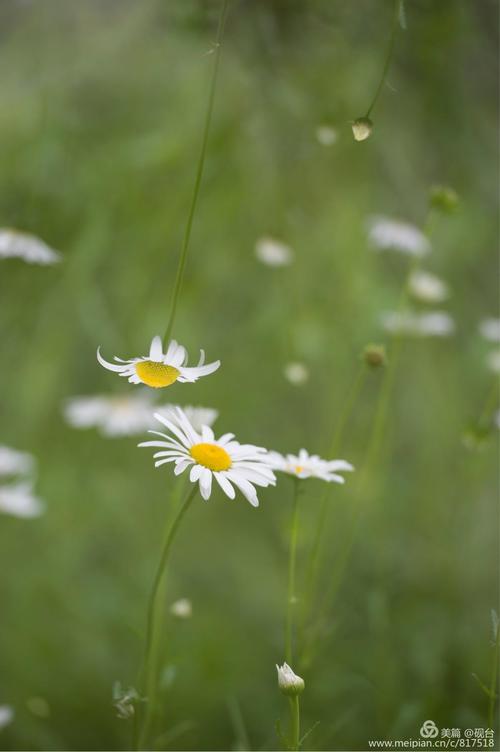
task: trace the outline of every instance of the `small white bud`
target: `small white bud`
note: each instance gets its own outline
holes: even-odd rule
[[[281,667],[277,665],[276,666],[278,674],[278,682],[280,690],[287,696],[296,696],[302,693],[305,687],[304,679],[296,675],[289,665],[285,662]]]
[[[373,128],[373,123],[370,118],[366,117],[362,117],[356,119],[352,124],[352,129],[355,141],[363,141],[367,139],[371,135]]]
[[[181,598],[173,603],[170,608],[171,614],[180,619],[189,619],[192,615],[192,605],[190,600],[186,598]]]

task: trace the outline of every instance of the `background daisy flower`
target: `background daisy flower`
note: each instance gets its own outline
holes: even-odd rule
[[[274,451],[268,452],[268,459],[270,464],[273,469],[280,472],[284,472],[300,479],[315,477],[330,482],[334,482],[343,484],[346,480],[339,474],[339,471],[353,471],[354,467],[349,462],[340,459],[334,460],[325,460],[316,455],[309,455],[305,449],[301,449],[298,455],[288,454],[286,456]]]
[[[432,248],[428,239],[419,228],[409,223],[382,216],[373,216],[368,221],[368,234],[369,240],[373,247],[379,250],[393,250],[416,257],[421,257],[429,253]]]
[[[23,518],[31,518],[40,516],[44,510],[43,502],[32,493],[32,483],[23,481],[15,484],[0,487],[0,512]]]
[[[155,425],[154,414],[155,409],[167,417],[175,415],[176,405],[169,404],[155,405],[153,394],[145,389],[137,392],[118,395],[94,395],[74,397],[69,399],[65,402],[63,410],[65,419],[71,427],[78,429],[98,428],[101,434],[107,437],[130,436],[146,431]],[[197,431],[203,424],[212,425],[218,415],[217,411],[211,408],[186,406],[183,409]],[[2,447],[0,447],[0,474],[2,471]]]
[[[13,475],[29,473],[33,469],[34,459],[31,454],[19,451],[6,446],[0,446],[0,475]]]
[[[50,247],[40,239],[32,235],[9,228],[0,229],[0,258],[20,258],[28,263],[44,265],[49,265],[57,263],[61,260],[61,254]]]
[[[170,341],[167,350],[164,354],[161,337],[155,336],[151,343],[149,355],[126,360],[115,357],[116,364],[106,361],[100,354],[100,347],[97,351],[97,359],[102,366],[127,378],[130,383],[137,384],[142,383],[154,388],[167,387],[176,381],[193,383],[199,378],[212,373],[220,367],[220,360],[204,365],[205,355],[203,350],[200,351],[200,359],[197,367],[186,367],[188,356],[185,348],[174,340]]]
[[[216,480],[223,492],[232,500],[235,496],[235,485],[255,508],[259,504],[255,486],[267,487],[276,483],[275,475],[269,465],[267,451],[263,448],[248,444],[241,444],[234,440],[234,434],[227,433],[216,440],[212,429],[205,425],[197,433],[182,409],[177,407],[175,421],[171,420],[158,413],[154,413],[157,420],[165,426],[171,435],[155,431],[149,431],[165,439],[142,442],[139,447],[156,447],[161,450],[154,454],[155,468],[172,461],[175,465],[174,471],[177,476],[190,467],[190,481],[194,483],[198,482],[202,499],[209,500],[212,489],[212,478]]]

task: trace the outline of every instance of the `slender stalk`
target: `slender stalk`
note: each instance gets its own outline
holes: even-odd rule
[[[194,485],[185,502],[179,508],[172,522],[168,527],[158,567],[155,576],[148,604],[147,619],[146,647],[143,667],[144,685],[147,700],[143,725],[137,741],[139,750],[146,742],[155,710],[157,681],[157,669],[156,665],[159,646],[159,634],[158,625],[161,613],[161,587],[166,570],[173,542],[180,524],[197,492],[198,486]]]
[[[498,667],[500,648],[500,626],[497,625],[493,656],[493,661],[491,673],[489,697],[488,710],[488,727],[494,730],[495,716],[495,708],[497,697]]]
[[[296,555],[298,532],[298,521],[299,493],[300,481],[294,478],[294,490],[292,516],[290,532],[289,560],[288,571],[288,580],[287,603],[285,627],[285,660],[291,666],[293,659],[293,635],[295,607],[296,603],[295,587]]]
[[[326,483],[323,495],[320,508],[314,541],[311,552],[309,561],[306,590],[306,594],[310,595],[316,578],[321,551],[321,548],[331,506],[330,501],[331,486]],[[326,458],[333,459],[339,448],[345,427],[355,405],[365,380],[367,371],[364,362],[360,367],[356,376],[352,383],[331,440],[330,448]]]
[[[395,0],[392,24],[389,44],[381,78],[374,96],[365,116],[368,119],[377,101],[386,80],[391,61],[393,55],[400,8],[400,0]]]
[[[197,204],[203,172],[214,103],[217,79],[221,54],[223,37],[227,15],[229,0],[223,0],[219,18],[215,49],[212,77],[210,87],[201,146],[192,197],[177,270],[169,317],[164,339],[167,345],[171,336],[176,314],[178,300],[182,285],[195,210]]]
[[[295,752],[299,750],[300,742],[300,711],[299,698],[297,695],[289,698],[290,708],[291,728],[290,749]]]

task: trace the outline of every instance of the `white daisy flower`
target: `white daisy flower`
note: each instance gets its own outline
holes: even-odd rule
[[[280,241],[270,237],[262,237],[257,242],[255,248],[255,252],[257,259],[267,266],[276,267],[280,267],[288,265],[292,262],[293,256],[293,250],[287,245]]]
[[[27,453],[18,451],[6,446],[0,446],[0,475],[13,475],[29,473],[33,469],[34,461],[33,456]]]
[[[373,216],[368,221],[368,234],[370,242],[377,250],[395,250],[412,256],[421,257],[430,252],[431,248],[428,238],[415,226],[409,223],[404,222],[381,216]]]
[[[381,320],[383,328],[389,333],[394,334],[419,337],[432,336],[443,337],[451,335],[455,330],[455,325],[454,321],[450,315],[441,311],[436,311],[419,314],[408,311],[401,312],[395,311],[391,311],[382,313]]]
[[[410,292],[414,298],[425,303],[439,303],[445,301],[449,296],[449,289],[446,283],[438,277],[428,272],[421,270],[415,270],[410,276],[408,285]]]
[[[332,127],[328,125],[324,124],[316,127],[316,138],[319,143],[323,146],[329,147],[336,143],[338,136],[337,131]]]
[[[143,432],[153,425],[153,415],[154,405],[151,393],[145,391],[137,393],[122,395],[99,395],[74,397],[67,400],[64,406],[64,415],[68,424],[75,428],[84,429],[97,427],[103,435],[109,437],[128,436]]]
[[[296,361],[285,364],[283,371],[285,378],[292,384],[296,386],[300,386],[307,382],[309,378],[309,371],[307,367],[304,363]]]
[[[127,377],[129,382],[136,384],[142,383],[154,388],[167,387],[176,381],[193,383],[200,377],[213,373],[220,367],[220,360],[204,365],[205,354],[203,350],[200,351],[200,359],[197,367],[189,367],[185,365],[188,357],[186,349],[174,340],[170,341],[168,348],[164,354],[161,337],[155,336],[151,343],[149,355],[127,360],[123,360],[115,356],[114,360],[120,364],[110,363],[100,356],[100,347],[97,351],[97,358],[100,364],[109,370],[117,372],[121,376]]]
[[[160,436],[163,440],[142,442],[139,447],[155,447],[161,449],[154,454],[155,468],[170,462],[175,463],[175,475],[181,474],[186,468],[190,467],[190,481],[194,483],[198,482],[202,498],[207,501],[210,497],[212,488],[212,478],[215,478],[220,487],[229,498],[235,498],[235,485],[253,506],[258,506],[258,499],[254,485],[265,487],[276,484],[276,478],[268,463],[266,449],[248,444],[241,444],[234,440],[234,434],[228,433],[216,440],[211,427],[203,426],[200,432],[195,431],[182,409],[178,408],[175,422],[158,413],[154,415],[168,430],[170,435],[155,431],[149,432]]]
[[[170,613],[180,619],[189,619],[192,615],[192,604],[190,600],[186,598],[181,598],[173,603],[170,607]]]
[[[337,473],[344,471],[353,471],[354,467],[346,461],[341,459],[333,460],[326,460],[322,459],[317,455],[309,455],[305,449],[301,449],[298,455],[287,454],[286,456],[274,451],[268,452],[268,460],[271,467],[277,471],[284,472],[300,479],[315,477],[329,482],[344,483],[345,479]]]
[[[500,373],[500,349],[496,349],[489,352],[486,360],[487,366],[492,372],[497,374]]]
[[[190,406],[188,405],[181,408],[194,429],[199,432],[201,432],[203,424],[211,428],[220,413],[215,409],[198,406]],[[172,421],[176,422],[178,405],[166,405],[157,407],[157,412]]]
[[[0,486],[0,512],[23,518],[31,518],[39,516],[44,512],[44,506],[40,499],[33,495],[31,482],[22,482],[7,486]]]
[[[60,253],[52,249],[40,239],[32,235],[28,234],[9,228],[0,229],[0,258],[21,258],[28,263],[47,265],[53,264],[59,262],[62,258]]]
[[[7,705],[0,705],[0,730],[5,727],[11,723],[14,717],[14,710],[11,706]]]
[[[489,341],[496,342],[500,342],[500,319],[494,318],[487,318],[480,322],[479,326],[479,330],[482,337]]]

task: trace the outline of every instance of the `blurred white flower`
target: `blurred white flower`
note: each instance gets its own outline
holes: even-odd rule
[[[264,264],[273,267],[279,267],[289,265],[292,261],[293,253],[290,247],[284,243],[271,237],[262,237],[257,242],[255,248],[256,257]]]
[[[333,145],[337,141],[338,135],[336,130],[332,127],[328,125],[324,124],[316,127],[316,137],[318,142],[322,145],[328,147]]]
[[[100,349],[97,350],[97,359],[104,368],[119,373],[120,376],[127,377],[129,382],[135,384],[143,383],[150,387],[157,388],[168,387],[176,381],[193,383],[201,377],[211,374],[219,368],[220,360],[204,365],[205,353],[201,349],[199,364],[195,367],[186,367],[188,356],[186,349],[175,341],[171,340],[167,349],[164,354],[161,336],[155,336],[151,343],[149,355],[126,360],[114,357],[115,363],[108,362],[100,354]]]
[[[182,598],[171,604],[170,610],[171,614],[175,616],[180,619],[189,619],[192,615],[192,604],[190,600],[186,598]]]
[[[496,349],[489,352],[487,356],[487,361],[486,359],[487,366],[492,372],[496,373],[500,373],[500,349]]]
[[[270,465],[274,470],[292,475],[300,479],[315,477],[329,482],[344,483],[345,479],[337,473],[344,471],[353,471],[354,467],[345,460],[326,460],[322,459],[317,455],[309,455],[305,449],[301,449],[298,455],[289,454],[285,456],[275,451],[268,452],[268,460]]]
[[[438,277],[426,271],[420,270],[416,270],[411,273],[409,281],[409,290],[413,297],[425,303],[439,303],[445,301],[449,296],[449,289],[446,283]]]
[[[304,680],[300,676],[296,675],[289,665],[286,662],[281,666],[276,665],[278,676],[278,681],[279,689],[285,694],[289,696],[295,696],[299,694],[304,690],[305,686]]]
[[[34,461],[33,456],[27,453],[18,451],[6,446],[0,446],[0,475],[13,475],[29,473],[33,469]]]
[[[45,265],[49,265],[59,262],[62,258],[60,253],[52,249],[40,239],[32,235],[28,234],[9,228],[0,229],[0,258],[20,258],[29,263]]]
[[[233,483],[253,506],[258,506],[258,497],[254,485],[265,487],[276,484],[276,478],[269,466],[266,449],[248,444],[241,444],[234,440],[234,434],[228,433],[216,440],[212,428],[203,425],[200,433],[196,432],[183,411],[178,407],[175,421],[169,420],[160,414],[155,412],[155,417],[167,428],[171,435],[155,431],[149,432],[159,435],[163,440],[142,442],[139,447],[156,447],[161,450],[154,454],[155,468],[170,462],[175,463],[174,474],[179,475],[190,466],[190,482],[199,484],[200,494],[205,501],[211,497],[212,481],[214,477],[224,493],[231,499],[235,497]]]
[[[283,371],[285,378],[292,384],[298,386],[303,385],[309,378],[309,371],[306,365],[302,362],[294,361],[286,364]]]
[[[431,249],[430,243],[426,236],[414,225],[382,216],[375,216],[368,219],[368,235],[370,243],[378,250],[395,250],[412,256],[421,257],[427,254]]]
[[[219,414],[217,410],[211,408],[207,408],[199,406],[190,406],[188,405],[181,408],[195,431],[200,432],[203,425],[210,427],[213,425]],[[176,405],[157,406],[156,412],[170,420],[175,422],[177,417],[177,411],[180,406]]]
[[[494,318],[488,318],[481,321],[479,325],[479,330],[482,337],[489,341],[496,342],[500,342],[500,319]]]
[[[72,427],[82,429],[97,427],[103,435],[110,437],[132,435],[143,432],[152,426],[154,422],[153,417],[154,404],[152,395],[147,391],[134,394],[104,396],[106,395],[84,396],[73,397],[67,400],[64,406],[64,413],[66,420]]]
[[[455,330],[455,324],[450,315],[444,312],[438,311],[417,314],[409,311],[404,312],[390,311],[382,314],[381,318],[381,322],[384,329],[392,334],[395,334],[420,337],[431,336],[443,337],[451,335]]]
[[[14,717],[14,711],[12,707],[8,705],[0,705],[0,730],[5,727],[11,723]]]
[[[32,518],[40,516],[44,510],[44,506],[40,499],[33,494],[32,489],[32,484],[28,482],[20,482],[20,483],[4,486],[0,486],[0,512],[23,518]]]

